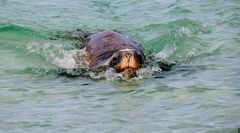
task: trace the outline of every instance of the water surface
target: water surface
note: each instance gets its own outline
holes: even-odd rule
[[[214,1],[208,0],[197,1],[161,0],[150,1],[138,0],[119,0],[111,1],[83,0],[79,1],[75,0],[70,1],[64,0],[39,1],[21,0],[0,0],[0,106],[0,132],[7,132],[105,132],[127,132],[131,133],[162,132],[236,132],[240,125],[240,49],[239,45],[240,41],[240,2],[236,0],[225,1],[221,0]],[[125,81],[108,78],[103,80],[97,80],[93,78],[77,77],[71,78],[57,74],[60,63],[71,64],[71,58],[64,58],[65,54],[75,49],[76,41],[55,37],[54,34],[81,28],[93,32],[104,29],[116,30],[141,44],[147,55],[171,62],[176,60],[181,62],[170,71],[162,73],[161,78],[155,78],[145,74],[142,78],[129,81]]]

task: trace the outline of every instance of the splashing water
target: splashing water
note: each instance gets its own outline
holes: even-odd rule
[[[72,68],[85,67],[87,66],[86,61],[86,53],[84,49],[66,50],[65,50],[63,45],[58,45],[51,43],[43,43],[41,44],[34,42],[26,44],[28,45],[27,50],[31,53],[35,53],[40,55],[46,59],[50,61],[54,64],[61,68],[65,68],[67,69]]]
[[[129,80],[129,78],[123,77],[123,73],[116,73],[111,67],[106,70],[96,72],[87,70],[87,61],[86,53],[85,49],[65,50],[63,45],[56,45],[52,43],[44,43],[40,44],[35,42],[32,42],[27,44],[27,50],[31,53],[39,54],[40,55],[46,59],[50,61],[58,67],[62,69],[66,69],[68,71],[63,71],[67,73],[65,74],[74,75],[78,75],[87,76],[93,79],[98,79],[117,80],[119,79],[124,80]],[[133,78],[132,80],[137,80],[149,77],[156,76],[157,74],[161,74],[162,71],[160,67],[156,66],[147,66],[144,68],[140,68],[142,69],[137,70],[136,75],[137,73],[137,78]],[[86,69],[86,73],[82,74],[80,70],[80,73],[76,73],[75,69]]]

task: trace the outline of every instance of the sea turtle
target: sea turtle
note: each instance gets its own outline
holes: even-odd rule
[[[145,61],[145,57],[143,51],[140,46],[137,42],[133,41],[128,38],[117,32],[108,30],[96,32],[97,33],[90,33],[85,31],[79,30],[78,31],[72,32],[69,33],[69,37],[81,40],[84,45],[86,53],[87,61],[88,61],[87,65],[89,68],[93,68],[96,69],[102,67],[106,67],[113,68],[114,71],[118,73],[122,73],[124,77],[135,77],[136,75],[136,70],[142,67]]]

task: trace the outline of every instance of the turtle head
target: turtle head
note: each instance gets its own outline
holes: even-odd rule
[[[111,67],[118,73],[121,72],[123,72],[123,76],[128,77],[135,77],[136,75],[136,70],[141,67],[144,63],[145,57],[144,59],[144,55],[140,52],[136,50],[132,49],[124,49],[119,51],[114,54],[113,55],[110,60],[109,65]]]

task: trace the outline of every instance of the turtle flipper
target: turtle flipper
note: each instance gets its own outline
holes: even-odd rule
[[[84,49],[86,42],[87,44],[90,39],[90,35],[94,34],[92,33],[90,33],[90,32],[79,29],[72,31],[58,32],[52,37],[48,38],[51,40],[56,40],[60,38],[63,39],[74,40],[78,40],[82,43],[79,43],[79,42],[75,44],[76,46],[76,48],[82,49],[83,47]]]
[[[177,63],[177,61],[172,62],[170,63],[166,61],[160,61],[162,62],[157,62],[157,63],[162,70],[165,71],[170,71],[172,67],[176,65]]]
[[[72,39],[81,41],[81,42],[85,43],[89,41],[89,36],[94,33],[90,33],[90,32],[79,29],[76,29],[78,30],[67,32],[64,37],[64,38],[68,39]]]
[[[55,40],[57,38],[62,38],[72,40],[78,40],[84,43],[88,41],[89,41],[89,36],[94,33],[90,33],[90,32],[79,29],[73,31],[59,32],[56,34],[55,35],[56,38],[51,38],[49,39]]]
[[[180,62],[177,61],[169,62],[165,60],[161,60],[157,61],[156,60],[154,57],[150,56],[146,56],[146,65],[149,66],[159,66],[157,67],[161,68],[162,71],[170,71],[172,67],[178,64]]]

